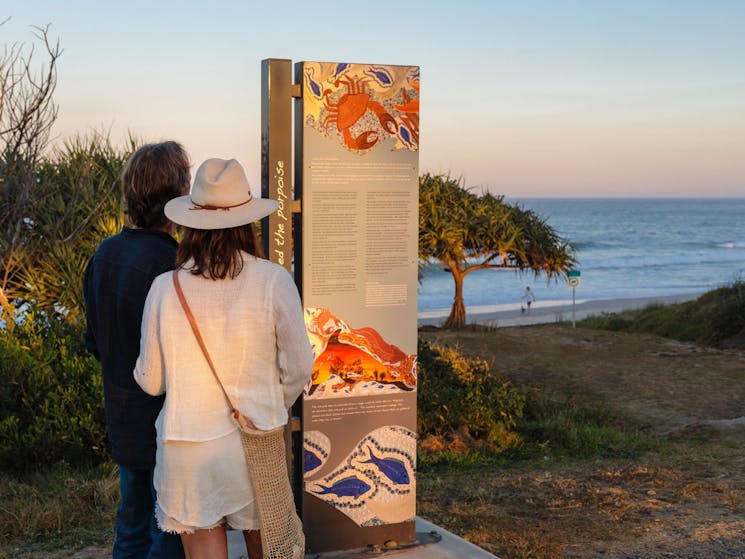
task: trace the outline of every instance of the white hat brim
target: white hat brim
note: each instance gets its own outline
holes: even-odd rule
[[[275,212],[280,204],[276,200],[263,198],[254,198],[249,202],[243,205],[226,209],[200,209],[192,201],[190,195],[186,195],[171,200],[164,206],[164,212],[167,218],[173,222],[190,228],[207,230],[232,228],[257,221]]]

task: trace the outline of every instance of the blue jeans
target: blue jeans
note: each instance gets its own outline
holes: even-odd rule
[[[132,469],[119,466],[119,473],[121,498],[117,511],[115,540],[113,550],[113,559],[184,559],[184,553],[179,535],[165,533],[158,528],[154,513],[155,503],[155,492],[152,481],[153,477],[153,469]]]

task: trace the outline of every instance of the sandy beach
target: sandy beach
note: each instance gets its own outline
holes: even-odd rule
[[[572,301],[538,301],[533,303],[530,314],[522,313],[519,305],[483,306],[467,307],[466,312],[467,323],[501,327],[515,327],[583,319],[587,316],[621,312],[622,311],[642,308],[655,304],[669,304],[688,301],[698,298],[702,293],[692,293],[666,296],[631,298],[611,299],[577,300],[573,308]],[[437,309],[439,310],[419,312],[418,319],[418,326],[440,326],[448,316],[450,309]]]

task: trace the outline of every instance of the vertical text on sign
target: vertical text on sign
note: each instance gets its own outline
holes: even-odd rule
[[[286,201],[288,199],[285,181],[285,169],[284,160],[278,160],[274,169],[275,190],[279,206],[277,212],[278,219],[273,234],[274,250],[277,263],[283,266],[285,265],[285,250],[282,249],[289,240],[289,222]]]
[[[291,271],[292,267],[292,217],[293,181],[291,164],[292,158],[292,105],[293,93],[292,64],[290,60],[278,59],[267,59],[262,62],[262,182],[262,196],[279,201],[279,211],[272,214],[262,222],[262,245],[267,258]]]

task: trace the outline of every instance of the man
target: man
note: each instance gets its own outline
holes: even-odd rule
[[[530,315],[531,311],[531,305],[536,299],[534,294],[528,285],[525,290],[522,299],[525,304],[521,309],[522,313],[525,313],[525,306],[527,306],[527,315]]]
[[[125,212],[131,225],[123,228],[121,232],[102,241],[89,264],[84,277],[84,290],[87,324],[85,335],[86,347],[102,362],[106,422],[114,460],[119,467],[121,497],[117,512],[113,559],[175,559],[184,557],[180,537],[164,533],[158,528],[154,514],[155,497],[152,483],[156,447],[155,420],[162,406],[164,397],[151,397],[141,390],[132,376],[140,345],[140,332],[143,306],[154,277],[173,269],[178,244],[172,235],[176,227],[164,216],[163,207],[169,199],[188,193],[190,180],[189,159],[182,146],[172,141],[142,146],[129,159],[122,174],[122,186]]]

